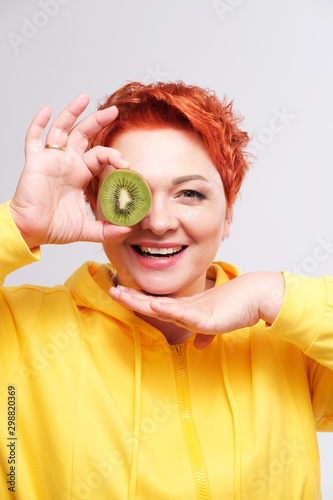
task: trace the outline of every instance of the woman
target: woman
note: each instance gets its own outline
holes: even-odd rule
[[[74,125],[88,103],[87,95],[79,95],[57,118],[47,134],[45,149],[41,141],[50,116],[50,108],[44,107],[32,122],[26,137],[26,164],[13,199],[1,207],[2,246],[1,271],[2,278],[13,269],[38,259],[41,244],[62,244],[80,240],[102,242],[110,264],[86,263],[62,286],[51,288],[27,286],[1,289],[1,411],[2,429],[9,429],[1,448],[1,498],[36,499],[260,499],[320,499],[320,482],[316,430],[333,430],[332,279],[308,279],[285,273],[253,273],[242,275],[230,264],[212,262],[222,240],[229,234],[232,206],[248,166],[244,149],[249,140],[231,106],[218,100],[214,94],[196,87],[162,83],[153,85],[128,84],[107,99],[97,112]],[[116,227],[105,221],[97,198],[102,181],[111,170],[128,167],[145,176],[152,192],[152,206],[146,217],[132,228]],[[84,192],[96,217],[95,222],[87,215]]]

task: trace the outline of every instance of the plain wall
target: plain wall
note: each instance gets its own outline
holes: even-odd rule
[[[231,234],[219,251],[217,259],[231,262],[243,271],[284,269],[312,276],[333,273],[332,185],[333,175],[332,155],[333,79],[332,61],[333,23],[333,5],[331,0],[227,0],[223,1],[205,0],[124,0],[120,1],[50,0],[1,0],[0,13],[2,77],[1,86],[1,198],[4,202],[12,197],[24,163],[24,137],[31,119],[45,103],[53,108],[53,118],[77,93],[86,92],[92,98],[86,114],[95,110],[97,102],[128,81],[181,80],[215,90],[220,97],[226,95],[245,118],[244,126],[254,138],[252,150],[256,157],[235,207]],[[6,281],[8,285],[26,282],[49,285],[61,283],[83,262],[90,259],[104,262],[104,253],[98,244],[78,243],[67,246],[42,248],[42,261],[11,274]],[[323,500],[333,499],[333,435],[321,434],[319,438],[322,463]]]

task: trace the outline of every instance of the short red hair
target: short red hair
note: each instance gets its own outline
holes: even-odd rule
[[[103,109],[115,105],[120,111],[115,121],[106,126],[91,139],[88,149],[98,145],[109,146],[116,134],[135,128],[161,128],[167,126],[172,126],[196,132],[201,139],[210,157],[221,177],[228,207],[232,207],[249,166],[248,157],[245,148],[249,141],[249,135],[238,127],[242,119],[232,110],[232,102],[227,103],[225,99],[221,102],[214,92],[195,86],[187,85],[182,82],[158,82],[146,85],[136,82],[132,82],[127,84],[108,97],[97,109]],[[85,192],[87,201],[95,213],[99,180],[96,176],[88,185]]]

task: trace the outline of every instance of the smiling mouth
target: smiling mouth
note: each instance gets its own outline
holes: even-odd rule
[[[174,256],[178,254],[187,247],[181,245],[173,247],[169,247],[161,248],[141,246],[137,245],[133,245],[134,250],[143,257],[148,258],[169,258]]]

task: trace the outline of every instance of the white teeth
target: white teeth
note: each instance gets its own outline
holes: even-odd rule
[[[176,252],[179,252],[182,248],[182,246],[178,246],[166,248],[160,248],[150,247],[140,246],[141,251],[145,253],[153,254],[158,255],[165,255],[172,254]]]

